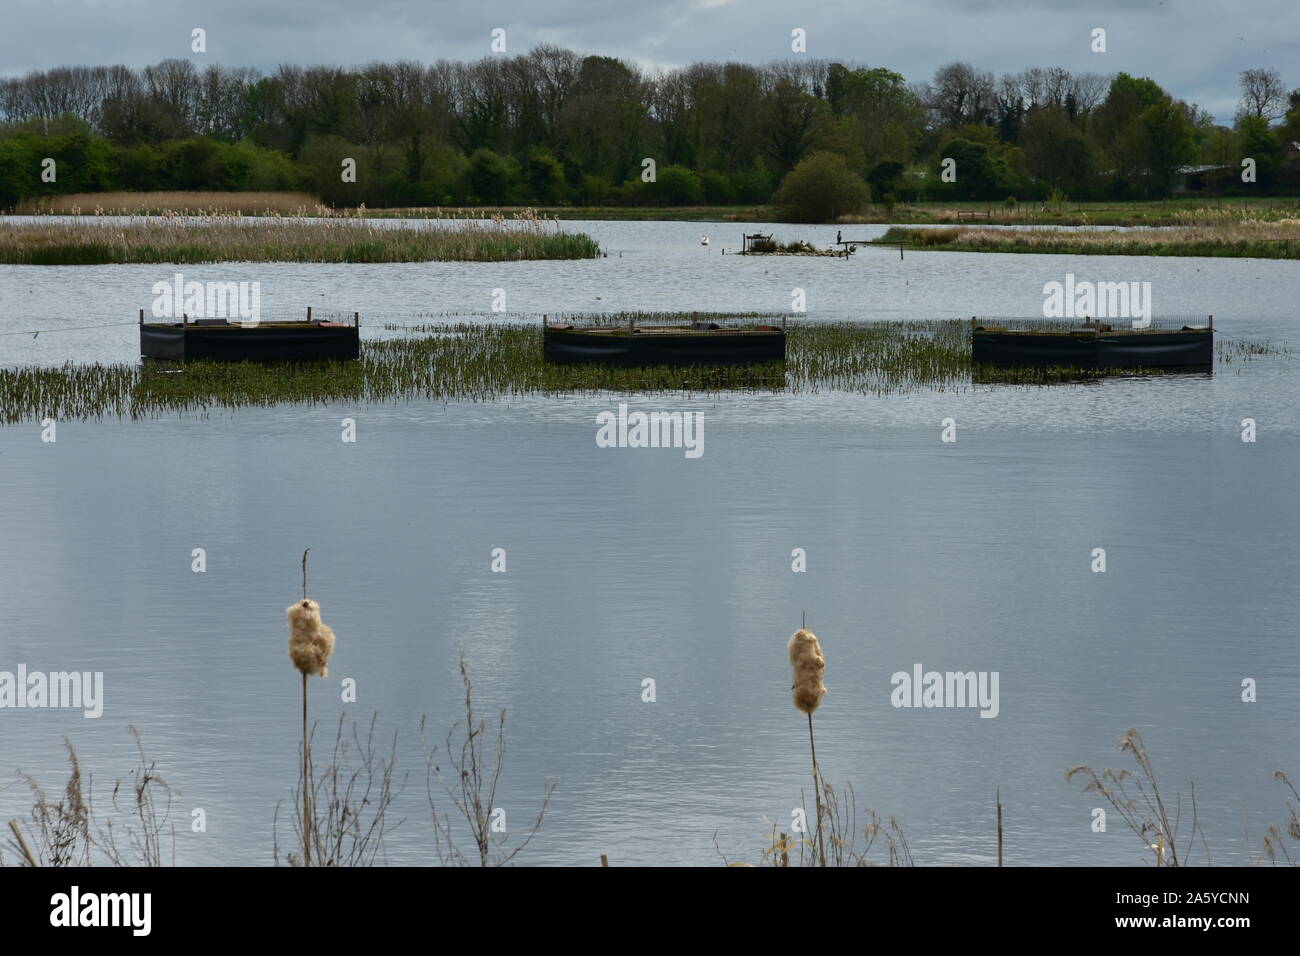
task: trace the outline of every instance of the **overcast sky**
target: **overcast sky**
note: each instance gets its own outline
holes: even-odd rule
[[[767,61],[789,57],[792,29],[806,30],[808,55],[892,68],[911,81],[929,78],[941,64],[960,59],[997,74],[1033,66],[1062,66],[1072,71],[1127,72],[1152,77],[1174,95],[1208,109],[1221,122],[1230,123],[1237,99],[1237,73],[1251,67],[1278,68],[1289,90],[1300,85],[1300,4],[1295,0],[1035,0],[899,0],[889,3],[855,0],[643,0],[207,0],[0,0],[0,75],[62,65],[122,63],[137,67],[174,56],[266,70],[281,62],[353,65],[377,59],[476,59],[490,53],[491,30],[503,27],[511,55],[543,42],[624,58],[649,66],[674,66],[701,60]],[[207,55],[190,54],[190,33],[197,26],[207,30]],[[1107,53],[1091,52],[1092,30],[1106,29]]]

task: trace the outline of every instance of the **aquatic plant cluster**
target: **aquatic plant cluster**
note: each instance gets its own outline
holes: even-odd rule
[[[32,366],[0,369],[0,423],[11,424],[47,417],[58,419],[149,418],[171,413],[281,404],[392,402],[408,400],[487,401],[521,395],[578,393],[761,392],[894,394],[920,389],[947,390],[984,382],[1027,385],[1073,381],[1086,375],[1070,369],[982,369],[970,363],[969,323],[955,319],[907,322],[789,324],[786,362],[747,366],[618,368],[595,365],[556,365],[543,360],[540,324],[449,322],[387,327],[401,336],[365,342],[360,362],[279,364],[211,362]],[[1229,339],[1216,345],[1220,361],[1241,360],[1279,351],[1269,346]],[[737,319],[733,316],[702,313],[675,321]],[[611,324],[626,324],[629,313],[605,315]],[[665,318],[659,313],[633,313],[633,321]],[[553,316],[552,321],[584,321],[580,314]],[[748,316],[749,321],[772,320],[770,316]]]
[[[461,220],[454,223],[401,226],[379,225],[356,217],[322,220],[272,216],[249,221],[225,214],[130,219],[125,223],[94,218],[72,222],[56,220],[28,223],[0,222],[0,263],[27,265],[86,265],[124,263],[296,262],[355,263],[446,261],[500,261],[595,258],[600,252],[597,242],[587,235],[563,230],[558,224],[525,211],[508,220],[499,216],[487,222]]]

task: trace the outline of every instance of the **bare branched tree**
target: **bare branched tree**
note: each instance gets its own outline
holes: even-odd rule
[[[1249,116],[1261,117],[1271,122],[1285,115],[1288,101],[1287,92],[1278,71],[1266,69],[1248,69],[1239,74],[1239,85],[1241,93],[1237,113],[1238,119]]]

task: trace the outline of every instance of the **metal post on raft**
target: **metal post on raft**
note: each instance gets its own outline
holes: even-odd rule
[[[542,323],[543,333],[546,329],[548,324],[548,318],[547,314],[544,314]]]
[[[1211,332],[1213,329],[1213,316],[1211,313],[1208,317],[1208,328]]]
[[[182,314],[182,324],[183,326],[187,324],[188,319],[187,314],[183,313]]]
[[[139,325],[143,325],[144,314],[144,310],[141,308],[139,311]]]
[[[307,321],[309,324],[312,320],[312,307],[308,305],[307,310]]]
[[[359,312],[354,312],[354,324],[357,329],[359,329],[360,322],[359,319]]]

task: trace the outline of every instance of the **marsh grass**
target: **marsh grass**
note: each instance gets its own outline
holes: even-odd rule
[[[1161,229],[1105,230],[1082,231],[985,229],[974,227],[948,227],[917,229],[893,226],[875,243],[889,245],[909,245],[915,248],[949,251],[1010,253],[1206,257],[1241,257],[1283,259],[1300,258],[1300,219],[1290,218],[1271,221],[1207,215],[1199,219],[1189,214],[1177,225]]]
[[[416,400],[487,401],[533,395],[614,394],[718,394],[729,392],[815,394],[830,392],[883,395],[923,390],[948,391],[979,385],[1041,386],[1098,381],[1102,376],[1094,371],[1066,369],[998,369],[971,365],[968,322],[953,320],[909,322],[791,324],[788,329],[787,362],[745,366],[618,368],[595,365],[562,365],[543,361],[541,324],[428,323],[402,327],[402,336],[366,341],[360,361],[343,363],[193,363],[77,364],[0,368],[0,424],[12,424],[50,417],[57,420],[136,419],[254,406],[386,403]],[[1216,343],[1216,355],[1223,361],[1245,362],[1267,355],[1291,356],[1288,350],[1229,338]],[[1117,370],[1107,375],[1154,375],[1158,370]],[[716,319],[726,317],[702,312],[693,318]]]
[[[778,867],[839,867],[914,866],[911,849],[900,822],[892,815],[886,823],[872,808],[859,811],[856,793],[850,783],[839,789],[822,778],[819,796],[823,821],[821,846],[809,835],[787,834],[774,823],[769,823],[765,846],[756,865]],[[748,862],[733,862],[718,848],[715,838],[715,849],[727,866],[750,866]]]
[[[1144,742],[1138,730],[1130,728],[1119,741],[1118,750],[1132,757],[1138,771],[1106,768],[1098,771],[1087,765],[1076,766],[1065,773],[1068,782],[1078,775],[1086,780],[1083,792],[1099,794],[1110,805],[1140,842],[1146,854],[1154,855],[1155,865],[1175,867],[1189,864],[1199,837],[1207,865],[1211,863],[1209,847],[1199,822],[1194,784],[1190,785],[1188,819],[1184,822],[1181,794],[1174,794],[1171,801],[1161,787]],[[1180,844],[1180,827],[1186,839]]]
[[[1171,199],[1134,201],[1096,201],[1076,202],[1024,201],[1010,207],[985,201],[898,203],[891,206],[880,204],[870,205],[860,213],[839,218],[842,223],[875,223],[884,224],[913,223],[958,224],[976,219],[1006,225],[1064,225],[1146,227],[1217,223],[1236,220],[1276,221],[1296,217],[1300,206],[1294,198],[1191,197]]]
[[[444,261],[499,261],[594,258],[601,252],[595,240],[584,234],[565,231],[556,222],[522,214],[512,220],[459,221],[440,224],[380,225],[363,218],[310,219],[271,216],[249,221],[230,215],[216,214],[197,217],[173,216],[134,218],[124,223],[99,219],[16,223],[0,220],[0,263],[23,265],[81,265],[138,263],[288,262],[355,263]]]
[[[208,216],[218,214],[300,216],[320,217],[333,215],[333,211],[313,195],[303,192],[157,191],[148,192],[115,191],[96,193],[80,193],[41,197],[19,205],[15,211],[21,215],[96,215],[100,216],[169,215]]]
[[[1271,864],[1297,865],[1297,861],[1288,847],[1288,843],[1300,845],[1300,792],[1284,772],[1278,770],[1273,777],[1282,783],[1289,792],[1285,804],[1287,815],[1286,821],[1282,825],[1274,824],[1269,826],[1263,841],[1261,858]]]
[[[173,791],[158,772],[155,762],[147,757],[139,730],[129,727],[136,745],[137,761],[127,776],[116,781],[109,802],[111,810],[103,813],[95,809],[93,781],[83,774],[75,747],[66,741],[70,775],[59,796],[52,796],[29,774],[18,771],[19,782],[31,791],[32,807],[27,824],[11,820],[9,847],[21,861],[43,867],[156,865],[175,864],[175,829],[171,819]]]

